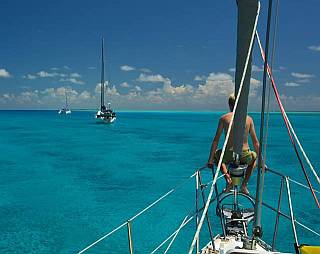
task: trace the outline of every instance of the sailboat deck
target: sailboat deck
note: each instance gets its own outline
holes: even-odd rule
[[[232,236],[227,236],[226,239],[222,238],[219,235],[215,237],[214,242],[215,247],[212,246],[212,242],[211,241],[201,250],[201,254],[254,254],[260,254],[264,253],[273,254],[279,253],[281,252],[276,252],[270,251],[266,249],[261,245],[258,242],[256,245],[256,249],[254,250],[244,249],[243,247],[243,243],[240,239],[236,239],[236,237]]]

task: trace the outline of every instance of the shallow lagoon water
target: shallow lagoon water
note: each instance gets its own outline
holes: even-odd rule
[[[97,124],[93,116],[94,112],[74,111],[70,116],[59,116],[56,111],[0,111],[0,167],[0,253],[75,253],[125,221],[191,174],[205,163],[220,113],[154,112],[119,112],[117,121],[113,125]],[[135,253],[149,253],[179,225],[187,214],[194,209],[194,179],[190,179],[175,193],[133,222],[133,233]],[[306,183],[292,148],[280,114],[271,114],[268,143],[267,164],[297,180]],[[320,113],[291,113],[289,116],[303,145],[316,169],[320,167],[319,147],[320,143]],[[314,203],[311,195],[302,187],[291,184],[296,218],[318,232],[320,231],[320,214]],[[111,237],[91,249],[88,253],[128,253],[127,233],[125,227]],[[195,222],[191,222],[182,230],[172,247],[173,253],[186,253],[195,230]],[[276,206],[280,179],[268,173],[265,180],[264,200]],[[293,252],[292,246],[293,240],[290,224],[282,218],[279,233],[278,249]],[[268,210],[263,210],[264,240],[271,241],[275,216]],[[298,235],[301,243],[319,243],[320,239],[298,226]],[[220,233],[219,224],[214,215],[215,211],[211,207],[210,214],[215,232]],[[249,190],[254,194],[256,178],[255,173],[249,183]],[[200,238],[203,243],[208,242],[208,232],[205,226]],[[256,129],[259,133],[259,114],[253,113],[256,124]],[[282,204],[284,212],[288,213],[286,196]],[[210,179],[210,172],[204,172],[204,179]],[[222,181],[219,186],[224,187]]]

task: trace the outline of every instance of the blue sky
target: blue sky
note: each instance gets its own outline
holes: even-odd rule
[[[100,38],[104,35],[106,51],[106,75],[110,85],[107,96],[116,109],[125,109],[220,110],[226,109],[225,97],[232,91],[234,74],[236,39],[236,5],[234,0],[216,1],[167,1],[128,1],[117,0],[111,1],[27,1],[5,0],[0,3],[1,14],[0,19],[1,38],[0,43],[0,109],[36,109],[57,108],[63,105],[65,88],[67,88],[72,108],[97,108],[99,103],[98,86],[100,73]],[[316,0],[305,1],[291,0],[280,0],[279,19],[274,75],[287,110],[320,110],[319,66],[320,62],[320,38],[318,25],[320,2]],[[251,110],[259,110],[260,101],[262,72],[262,62],[255,47],[250,104]],[[258,28],[264,38],[267,2],[263,0]]]

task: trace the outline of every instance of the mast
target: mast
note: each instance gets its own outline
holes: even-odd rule
[[[261,112],[260,133],[258,163],[257,183],[256,192],[255,207],[254,211],[255,217],[254,221],[253,234],[254,237],[261,237],[262,235],[261,217],[262,213],[262,198],[264,183],[265,162],[262,156],[262,152],[264,133],[264,124],[265,102],[266,84],[268,59],[269,43],[270,29],[272,13],[272,0],[269,0],[268,13],[267,26],[265,46],[265,60],[264,64],[263,83],[262,99]]]
[[[69,108],[68,107],[67,93],[67,88],[65,88],[65,109]]]
[[[105,72],[104,67],[104,38],[102,38],[102,42],[101,55],[101,109],[104,108],[105,108],[104,101],[105,86],[104,73]]]
[[[236,156],[236,163],[239,163],[239,159],[242,153],[243,142],[244,138],[244,133],[247,115],[248,98],[250,85],[251,73],[252,51],[253,44],[252,40],[255,33],[257,22],[257,17],[260,6],[259,0],[238,0],[238,15],[237,38],[237,53],[236,62],[235,85],[235,96],[236,98],[240,87],[242,83],[241,95],[235,112],[233,128],[233,150]]]

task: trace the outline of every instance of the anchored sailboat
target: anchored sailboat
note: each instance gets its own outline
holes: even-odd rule
[[[59,110],[58,113],[59,114],[71,114],[71,111],[68,104],[67,89],[66,87],[65,89],[65,107]]]
[[[257,30],[257,25],[260,8],[260,2],[256,0],[238,0],[238,9],[237,52],[235,86],[236,99],[231,120],[216,170],[212,170],[214,179],[208,183],[202,183],[201,173],[207,166],[202,167],[187,179],[196,178],[196,196],[195,205],[196,209],[185,216],[178,228],[149,253],[167,253],[180,232],[187,224],[194,220],[196,221],[196,230],[189,249],[188,254],[196,253],[207,254],[269,254],[284,253],[276,250],[276,241],[285,241],[285,237],[278,237],[278,232],[280,217],[289,220],[292,228],[293,238],[288,245],[294,242],[295,253],[300,254],[313,254],[320,253],[320,246],[309,246],[301,244],[298,239],[297,224],[320,239],[320,233],[298,221],[294,214],[293,203],[291,198],[290,183],[295,183],[310,190],[317,205],[320,208],[315,192],[319,192],[312,187],[295,144],[297,141],[301,152],[318,182],[320,184],[319,178],[296,135],[283,107],[273,78],[271,69],[268,64],[268,50],[272,2],[269,0],[266,42],[266,49],[263,51]],[[266,167],[265,163],[262,157],[265,93],[267,75],[270,80],[291,140],[308,184],[307,186],[292,179],[280,172]],[[264,63],[263,90],[261,116],[260,143],[256,197],[252,197],[248,194],[239,193],[238,189],[248,165],[242,164],[239,159],[242,152],[244,129],[247,112],[251,73],[251,63],[253,44],[256,37]],[[133,254],[134,248],[132,233],[132,223],[140,216],[177,190],[184,183],[182,182],[126,221],[79,252],[80,254],[85,252],[122,228],[127,227],[129,253]],[[227,166],[232,179],[233,189],[229,192],[218,193],[217,181],[224,176],[219,176],[222,159],[232,130],[234,158],[232,163]],[[277,208],[262,202],[263,182],[265,171],[280,179],[280,189]],[[261,217],[262,205],[276,213],[276,217],[272,243],[267,243],[262,239],[263,235]],[[214,234],[210,218],[209,207],[216,203],[215,211],[221,225],[218,229],[218,233]],[[210,241],[200,248],[200,236],[205,220],[209,231]],[[282,199],[286,193],[289,215],[281,210]],[[205,198],[205,190],[211,185],[208,196]],[[252,226],[252,232],[249,232],[250,226]],[[199,203],[202,199],[203,206]]]
[[[95,116],[95,118],[101,120],[106,123],[113,123],[116,119],[116,113],[112,110],[111,105],[111,103],[108,103],[106,108],[104,99],[105,95],[105,80],[104,76],[105,72],[104,61],[104,40],[102,37],[101,61],[101,91],[100,106],[100,110],[98,110]]]

